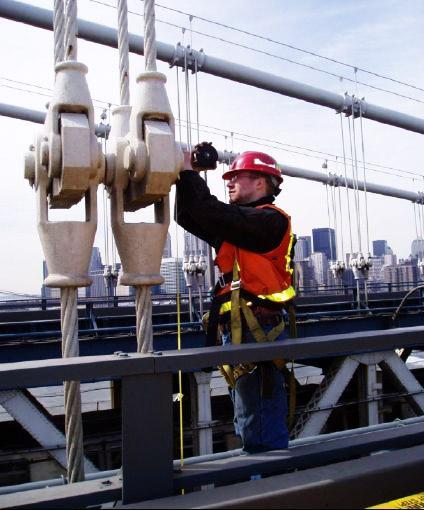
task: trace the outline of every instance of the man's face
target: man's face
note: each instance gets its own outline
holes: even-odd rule
[[[251,172],[238,172],[227,182],[227,186],[229,194],[229,202],[236,204],[246,204],[259,199],[263,195],[262,191],[258,187],[258,180],[262,178]]]

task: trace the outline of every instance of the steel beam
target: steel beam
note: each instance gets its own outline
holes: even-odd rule
[[[421,347],[424,343],[424,326],[389,330],[357,332],[340,335],[332,335],[285,340],[280,342],[235,345],[157,352],[146,354],[131,353],[123,357],[110,355],[36,361],[17,363],[5,363],[0,365],[0,390],[44,386],[59,384],[64,380],[80,380],[85,381],[117,378],[130,374],[141,374],[183,371],[190,371],[205,367],[244,362],[256,362],[280,358],[299,360],[343,356],[353,353],[357,354],[392,350],[403,347]]]
[[[413,494],[422,491],[422,473],[424,469],[424,445],[412,447],[330,465],[236,484],[207,491],[195,492],[185,495],[142,502],[137,505],[138,509],[173,508],[297,508],[366,508],[373,505]]]
[[[56,426],[52,421],[47,411],[43,411],[36,399],[26,392],[17,390],[0,392],[0,405],[42,446],[46,448],[50,448],[49,453],[65,470],[67,467],[66,444],[65,436]],[[85,473],[92,473],[98,471],[91,461],[84,457],[84,469]]]
[[[333,174],[328,174],[298,167],[291,166],[284,164],[279,164],[283,175],[291,177],[304,179],[334,186],[346,186],[351,189],[356,189],[367,192],[401,199],[419,203],[423,202],[423,194],[370,182],[366,182],[359,180],[356,184],[352,178],[340,176]],[[10,104],[0,103],[0,115],[40,124],[44,123],[45,116],[44,112],[33,110]],[[220,150],[218,151],[219,161],[227,163],[234,159],[235,154]],[[96,125],[96,132],[98,136],[103,136],[108,127],[104,125]],[[184,150],[188,147],[185,143],[179,143]]]
[[[122,481],[123,491],[122,495],[124,504],[131,503],[157,497],[166,494],[171,495],[173,491],[173,429],[172,406],[172,377],[170,373],[157,375],[135,375],[122,377]]]
[[[353,99],[322,89],[259,70],[190,50],[190,57],[199,59],[199,71],[301,100],[336,110],[339,112],[351,109]],[[12,20],[45,29],[52,30],[53,24],[53,16],[52,11],[13,0],[1,0],[0,5],[0,16]],[[424,120],[419,118],[362,101],[362,113],[365,118],[422,134],[424,134]],[[117,48],[117,30],[80,19],[78,23],[78,36],[83,39],[115,48]],[[157,41],[157,58],[172,65],[184,67],[184,49]],[[144,39],[131,33],[129,39],[130,52],[143,54],[144,48]]]

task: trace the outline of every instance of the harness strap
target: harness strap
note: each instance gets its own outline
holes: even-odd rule
[[[241,343],[242,333],[242,325],[240,308],[240,279],[237,260],[235,257],[233,268],[233,278],[231,286],[231,337],[232,343],[238,345]]]

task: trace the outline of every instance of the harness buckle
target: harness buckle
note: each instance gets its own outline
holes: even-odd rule
[[[232,291],[235,290],[241,289],[240,288],[240,284],[241,284],[240,280],[236,280],[238,281],[233,281],[232,280],[231,285],[230,287]]]

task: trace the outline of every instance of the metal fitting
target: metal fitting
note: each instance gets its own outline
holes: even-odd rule
[[[179,41],[175,47],[170,67],[178,66],[184,68],[185,66],[189,69],[194,73],[200,71],[205,63],[206,56],[202,47],[199,51],[192,49],[189,44],[186,48]]]

